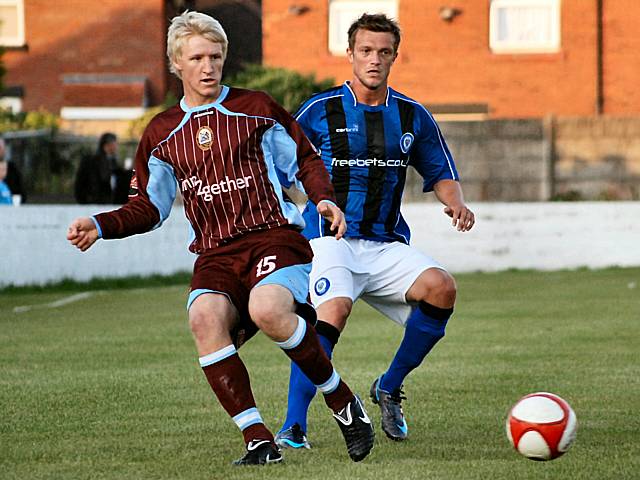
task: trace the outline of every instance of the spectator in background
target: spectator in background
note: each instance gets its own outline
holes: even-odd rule
[[[4,160],[0,158],[0,205],[13,205],[12,193],[5,181],[7,175],[8,169],[8,163]]]
[[[113,187],[113,203],[119,205],[127,204],[130,189],[130,185],[133,174],[132,166],[133,162],[131,158],[126,158],[122,167],[117,165],[112,175]]]
[[[4,181],[12,196],[18,196],[20,203],[26,203],[26,194],[22,182],[22,176],[17,166],[6,158],[6,154],[7,150],[4,138],[0,134],[0,162],[5,161],[6,163],[6,177]]]
[[[113,203],[113,193],[112,178],[117,166],[117,153],[118,147],[117,138],[115,134],[107,132],[101,135],[96,153],[91,156],[87,156],[83,158],[78,169],[75,182],[75,197],[77,202],[81,204],[108,204]]]

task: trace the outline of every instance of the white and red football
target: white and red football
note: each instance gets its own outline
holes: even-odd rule
[[[551,460],[560,456],[566,452],[576,438],[577,424],[576,415],[568,403],[560,397],[554,394],[545,392],[536,392],[523,397],[510,409],[506,423],[506,431],[510,442],[518,452],[529,459],[542,461]]]

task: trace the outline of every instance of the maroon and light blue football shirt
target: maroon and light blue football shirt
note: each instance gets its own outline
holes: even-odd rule
[[[282,189],[293,186],[307,194],[315,204],[323,200],[335,201],[333,189],[325,166],[300,127],[287,112],[265,93],[223,86],[221,93],[213,103],[189,109],[183,99],[179,104],[154,117],[143,134],[136,155],[134,187],[128,203],[117,210],[96,215],[94,219],[102,238],[120,238],[157,228],[168,217],[179,188],[184,201],[184,210],[193,230],[193,237],[189,249],[195,253],[213,248],[249,232],[287,225],[304,228],[304,221],[297,207]]]

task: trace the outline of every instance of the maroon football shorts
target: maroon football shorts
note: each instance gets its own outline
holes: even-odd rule
[[[240,322],[231,335],[237,348],[254,335],[258,329],[249,317],[248,310],[249,293],[254,286],[269,274],[286,267],[311,263],[313,254],[308,241],[297,231],[287,226],[268,230],[252,232],[221,246],[200,254],[195,262],[191,285],[189,304],[200,294],[212,291],[226,295],[239,312]]]

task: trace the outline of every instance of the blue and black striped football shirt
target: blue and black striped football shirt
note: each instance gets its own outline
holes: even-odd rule
[[[338,205],[345,213],[348,226],[346,236],[381,241],[398,241],[409,243],[410,229],[399,211],[408,167],[413,166],[423,178],[423,192],[431,191],[434,184],[443,179],[459,180],[455,164],[441,132],[431,114],[420,104],[388,87],[385,104],[370,106],[358,103],[349,83],[342,84],[312,97],[304,103],[295,116],[306,134],[319,151],[332,179]],[[306,227],[303,233],[308,239],[329,235],[328,225],[318,214],[314,205],[309,201],[304,213]]]

